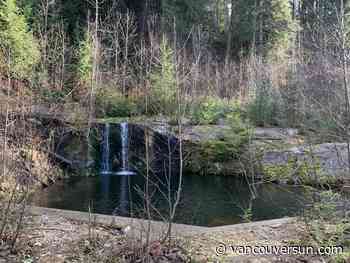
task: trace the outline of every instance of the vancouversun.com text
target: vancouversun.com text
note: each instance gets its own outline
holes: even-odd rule
[[[331,256],[343,253],[343,247],[339,246],[332,246],[320,247],[316,248],[311,246],[279,246],[271,245],[249,246],[238,246],[222,243],[221,243],[216,246],[215,251],[217,256],[222,256],[231,254],[242,255],[274,255],[278,256],[289,255],[308,255]]]

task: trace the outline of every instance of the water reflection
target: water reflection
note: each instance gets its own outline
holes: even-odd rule
[[[302,212],[304,206],[311,200],[310,193],[303,188],[262,184],[257,187],[257,197],[252,200],[249,188],[244,181],[227,177],[205,177],[194,175],[186,175],[184,179],[182,197],[176,216],[175,221],[181,223],[213,226],[243,222],[244,212],[251,204],[252,220],[261,220],[277,218],[288,216],[294,216]],[[83,211],[87,211],[90,200],[94,204],[93,211],[97,213],[127,216],[131,214],[141,217],[144,201],[137,189],[144,189],[144,177],[137,176],[130,176],[90,177],[86,178],[78,177],[68,179],[48,188],[34,196],[34,204],[47,207]],[[152,203],[162,215],[168,214],[168,202],[161,193],[152,189]],[[154,212],[153,219],[161,218]]]
[[[141,217],[143,216],[145,201],[142,193],[145,188],[145,167],[144,163],[145,149],[144,139],[145,133],[140,128],[124,125],[105,125],[101,126],[102,137],[96,146],[96,177],[72,177],[54,185],[36,194],[33,199],[34,205],[63,209],[83,211],[88,211],[89,203],[93,204],[92,210],[97,213],[127,216],[131,215]],[[288,186],[279,186],[272,184],[261,184],[255,185],[256,192],[252,193],[250,185],[244,180],[238,177],[204,176],[185,174],[183,179],[181,200],[176,213],[175,222],[208,226],[215,226],[243,222],[248,215],[251,220],[270,219],[296,215],[302,212],[304,206],[310,202],[310,193],[303,188]],[[157,135],[151,138],[150,157],[150,168],[152,172],[148,178],[151,183],[150,188],[152,206],[154,207],[152,215],[153,219],[161,219],[160,215],[167,215],[169,211],[168,189],[173,199],[177,191],[178,179],[178,162],[177,141]],[[131,175],[119,172],[129,171],[129,166],[138,173]]]

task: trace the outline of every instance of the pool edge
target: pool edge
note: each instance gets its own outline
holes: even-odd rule
[[[148,223],[148,220],[129,217],[124,217],[92,213],[91,215],[86,212],[67,210],[34,206],[27,206],[26,208],[29,213],[33,215],[43,215],[47,214],[53,216],[60,216],[69,219],[84,222],[88,222],[91,220],[95,223],[107,225],[113,225],[122,228],[129,226],[138,232],[143,231]],[[172,228],[174,235],[189,236],[201,233],[221,232],[236,230],[247,231],[256,227],[268,227],[296,222],[297,218],[295,217],[286,217],[282,218],[245,223],[212,227],[207,227],[173,223]],[[151,220],[151,232],[154,234],[160,234],[165,233],[168,225],[166,222],[157,221]]]

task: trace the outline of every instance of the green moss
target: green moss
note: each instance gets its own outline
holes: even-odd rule
[[[250,136],[251,131],[250,127],[241,120],[238,115],[235,114],[227,117],[227,119],[230,125],[228,129],[223,129],[217,139],[211,139],[199,142],[200,143],[187,143],[186,147],[187,157],[185,163],[187,168],[193,172],[205,174],[237,174],[240,169],[241,165],[239,158],[246,147]]]
[[[220,163],[227,161],[232,158],[232,150],[226,142],[213,140],[207,140],[209,141],[202,142],[198,144],[192,143],[187,143],[185,148],[188,158],[185,159],[185,164],[186,168],[192,172],[203,174],[220,174],[222,170]]]
[[[205,171],[206,173],[215,174],[220,174],[221,171],[222,173],[223,167],[221,164],[232,161],[237,160],[237,158],[242,151],[245,141],[237,135],[237,138],[230,140],[226,138],[222,140],[208,140],[196,145],[192,145],[191,150],[192,153],[188,163],[192,164],[189,166],[197,165],[194,166],[198,166],[199,170]]]

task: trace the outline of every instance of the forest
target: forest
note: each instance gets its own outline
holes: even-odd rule
[[[320,262],[350,262],[350,1],[344,0],[0,0],[0,262]],[[260,245],[299,249],[298,253],[239,253],[231,247],[256,247]],[[318,253],[305,252],[306,247]]]

